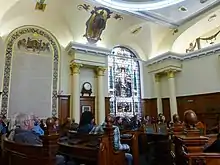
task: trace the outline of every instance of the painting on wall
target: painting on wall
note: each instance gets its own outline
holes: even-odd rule
[[[87,41],[91,44],[94,44],[101,40],[101,36],[103,31],[105,30],[107,21],[111,16],[116,20],[123,20],[123,17],[119,14],[115,13],[115,14],[110,10],[104,7],[94,7],[92,11],[91,8],[92,7],[88,4],[81,4],[77,6],[78,10],[83,10],[87,12],[90,12],[91,14],[89,18],[86,23],[86,31],[83,37],[86,37]]]
[[[86,111],[91,111],[91,106],[82,106],[82,113]]]
[[[112,13],[109,9],[101,7],[93,7],[95,8],[91,11],[91,15],[90,17],[86,23],[86,34],[85,32],[84,37],[86,37],[88,42],[92,44],[96,43],[97,41],[101,40],[101,35],[103,31],[106,27],[107,20],[109,19]]]

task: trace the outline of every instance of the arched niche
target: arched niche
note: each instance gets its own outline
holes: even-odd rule
[[[60,46],[55,36],[45,29],[37,26],[22,26],[18,28],[13,30],[8,36],[5,43],[6,48],[5,49],[5,57],[4,70],[3,79],[2,100],[1,113],[4,115],[8,115],[10,95],[12,86],[11,85],[12,82],[13,62],[14,55],[17,50],[19,46],[23,49],[27,51],[32,50],[36,57],[39,49],[39,56],[43,54],[44,51],[46,51],[46,48],[44,44],[48,44],[49,48],[49,50],[52,56],[51,59],[52,59],[51,64],[51,77],[50,92],[51,90],[50,97],[50,109],[47,111],[51,110],[52,116],[56,116],[57,114],[57,97],[59,73]],[[36,50],[27,45],[29,40],[34,41],[32,40],[36,40],[35,43],[35,47],[37,46]],[[31,93],[29,99],[34,96],[35,93]],[[34,89],[36,90],[34,91],[39,90],[43,91],[45,89]],[[40,62],[39,66],[45,67]],[[34,38],[30,38],[29,35],[34,36]],[[28,91],[23,91],[24,93]],[[22,98],[22,92],[21,94],[20,98],[21,96]],[[25,102],[22,103],[25,104]],[[19,88],[19,83],[18,86]]]

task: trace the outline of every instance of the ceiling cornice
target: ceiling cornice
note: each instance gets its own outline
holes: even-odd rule
[[[65,49],[68,52],[72,50],[73,49],[78,52],[82,52],[86,53],[95,54],[108,56],[111,52],[111,50],[109,49],[99,47],[91,45],[78,43],[74,42],[70,42]]]
[[[220,52],[220,44],[217,44],[215,45],[192,52],[185,54],[171,52],[167,52],[157,56],[157,57],[151,59],[145,62],[145,66],[148,66],[163,62],[163,61],[170,60],[184,61],[189,60],[197,59],[203,57],[212,55],[216,55],[217,52]]]

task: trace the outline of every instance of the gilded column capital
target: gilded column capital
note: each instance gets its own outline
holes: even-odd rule
[[[176,70],[168,70],[169,71],[166,71],[168,79],[169,78],[174,78],[175,76]]]
[[[84,65],[74,62],[73,61],[70,65],[71,75],[75,74],[79,74],[80,72],[80,68]]]
[[[96,70],[96,75],[99,76],[104,76],[106,69],[106,67],[102,67],[98,66],[100,67],[96,67],[95,72]]]
[[[160,82],[160,74],[156,73],[154,76],[155,78],[155,82]]]

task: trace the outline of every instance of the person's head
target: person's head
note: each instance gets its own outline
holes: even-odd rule
[[[21,113],[17,115],[15,119],[15,126],[20,127],[22,129],[29,130],[33,128],[34,126],[34,120],[30,117],[32,116],[22,113]]]
[[[55,126],[59,126],[59,121],[57,117],[53,117],[54,123],[55,121]]]
[[[145,118],[145,120],[150,120],[150,116],[148,115],[146,115]]]
[[[173,117],[173,122],[175,123],[177,123],[181,120],[180,119],[178,114],[174,114]]]
[[[116,116],[116,124],[122,124],[122,117],[118,116],[117,118]]]
[[[89,124],[93,124],[94,122],[94,117],[92,113],[93,112],[87,111],[86,111],[82,113],[80,121],[79,126],[84,126]]]
[[[163,116],[162,112],[161,114],[160,112],[158,115],[159,118]]]

